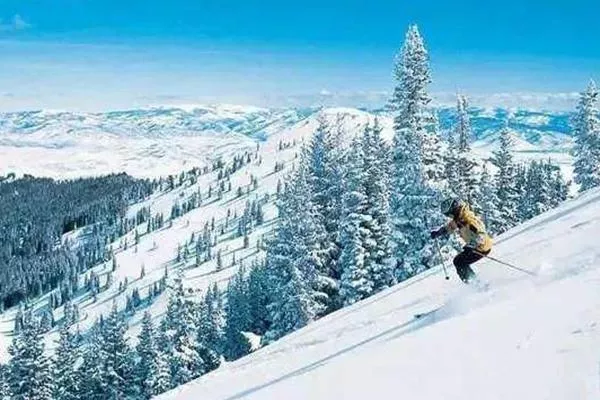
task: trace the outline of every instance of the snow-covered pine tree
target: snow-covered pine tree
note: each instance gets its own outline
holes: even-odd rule
[[[136,352],[135,381],[140,390],[140,395],[144,398],[148,399],[154,395],[154,385],[158,370],[157,362],[158,360],[158,352],[156,342],[156,336],[150,313],[146,311],[143,316],[141,330],[138,339],[138,343],[136,347]]]
[[[515,225],[518,219],[517,212],[517,195],[515,185],[515,166],[512,154],[512,148],[513,142],[508,128],[506,125],[500,133],[500,140],[499,149],[493,152],[491,160],[492,164],[496,167],[496,172],[494,178],[494,184],[496,191],[496,199],[497,203],[495,208],[499,212],[497,223],[494,229],[498,235]]]
[[[153,395],[158,395],[163,393],[167,391],[172,388],[171,381],[170,368],[168,356],[163,351],[159,351],[157,355],[156,366],[157,370],[155,375],[152,381],[152,391]]]
[[[203,330],[203,333],[207,347],[211,349],[220,357],[223,351],[223,343],[225,320],[225,313],[222,296],[216,283],[214,283],[211,289],[207,291],[204,302],[207,304],[208,322],[209,326]]]
[[[371,231],[364,225],[371,220],[371,216],[366,214],[367,198],[365,191],[365,178],[364,157],[362,143],[355,139],[351,147],[349,156],[347,160],[346,191],[343,200],[343,213],[341,243],[342,249],[340,259],[341,274],[340,293],[344,305],[349,305],[369,297],[373,291],[373,285],[366,262],[367,254],[366,244],[371,241]]]
[[[197,316],[198,334],[197,339],[199,346],[199,354],[204,362],[206,372],[209,372],[219,367],[221,361],[222,337],[223,335],[216,323],[211,311],[214,309],[212,305],[209,305],[209,301],[203,299],[197,307]]]
[[[523,220],[532,218],[557,206],[567,198],[568,192],[568,186],[565,182],[559,166],[554,164],[549,160],[545,161],[533,161],[528,165],[526,175],[526,180],[523,185],[524,189],[521,193],[519,200],[519,206],[520,214]]]
[[[551,209],[552,195],[551,181],[548,176],[543,162],[532,161],[529,166],[527,180],[527,196],[530,200],[530,208],[528,218],[532,218]]]
[[[263,339],[268,343],[304,326],[326,310],[326,306],[330,303],[329,298],[323,289],[328,287],[328,278],[319,273],[323,268],[323,252],[321,245],[325,233],[319,222],[319,217],[311,199],[306,196],[310,191],[306,169],[302,162],[290,178],[277,203],[279,218],[273,237],[268,244],[266,263],[266,270],[270,296],[269,306],[270,326]]]
[[[132,353],[125,336],[128,329],[123,316],[119,312],[115,302],[112,307],[111,311],[106,319],[101,331],[101,351],[105,354],[102,358],[104,363],[103,368],[104,380],[106,387],[106,391],[105,395],[110,399],[117,399],[126,398],[134,393],[134,378],[132,369],[133,363]]]
[[[493,178],[490,174],[487,166],[487,162],[485,162],[482,167],[481,174],[480,174],[477,197],[482,219],[486,227],[487,232],[491,234],[497,234],[497,229],[500,223],[500,216],[496,206],[498,203],[496,196],[496,191]]]
[[[317,214],[317,223],[323,226],[326,235],[323,239],[324,261],[322,273],[325,277],[332,278],[337,281],[341,275],[337,263],[339,256],[340,224],[341,220],[342,198],[344,192],[343,171],[343,164],[344,150],[342,146],[341,131],[339,127],[331,127],[322,115],[319,120],[319,126],[312,136],[308,146],[304,147],[302,163],[306,165],[306,172],[310,190],[305,196],[310,194]],[[327,289],[331,301],[335,300],[337,285]],[[326,304],[330,310],[336,307],[331,304]]]
[[[517,195],[517,200],[516,217],[515,224],[526,220],[532,217],[532,205],[535,201],[535,194],[532,188],[528,188],[528,182],[532,182],[536,180],[536,176],[531,174],[532,172],[532,165],[527,166],[523,164],[519,165],[515,165],[514,184],[515,191]]]
[[[53,384],[51,370],[51,362],[44,353],[44,347],[43,338],[38,321],[32,316],[30,312],[26,312],[23,318],[23,324],[19,333],[14,337],[13,341],[9,347],[8,351],[12,358],[8,365],[8,381],[12,395],[10,399],[19,400],[48,400],[52,399]]]
[[[432,109],[426,117],[426,133],[423,138],[423,166],[426,179],[428,183],[438,190],[444,190],[447,184],[445,174],[444,151],[442,144],[442,140],[440,132],[439,119],[436,111]]]
[[[60,335],[55,358],[53,365],[53,380],[54,382],[53,399],[58,400],[78,400],[80,392],[80,375],[76,368],[76,362],[79,357],[79,350],[77,345],[75,336],[70,332],[69,325],[62,323],[60,330]]]
[[[574,127],[574,136],[575,140],[574,149],[574,180],[579,186],[579,191],[582,192],[600,185],[600,124],[598,106],[599,94],[595,82],[592,80],[585,91],[581,93],[573,123]]]
[[[23,303],[20,303],[17,310],[14,321],[13,334],[18,335],[22,329],[24,321],[24,316]]]
[[[551,208],[554,208],[563,202],[567,200],[569,193],[569,187],[571,183],[566,181],[559,166],[549,162],[546,165],[546,170],[547,178],[551,183],[551,205],[550,203]]]
[[[8,369],[6,365],[0,365],[0,400],[9,400],[11,399],[11,395],[10,388],[8,380],[8,373],[9,373]]]
[[[227,295],[226,310],[226,319],[224,333],[224,355],[227,360],[231,361],[242,357],[250,352],[250,344],[247,338],[241,333],[248,331],[250,324],[250,319],[247,281],[245,275],[245,269],[242,265],[234,277],[229,282],[226,294]]]
[[[199,344],[197,340],[198,334],[192,302],[185,297],[185,292],[183,287],[182,274],[179,270],[173,282],[173,288],[169,298],[167,309],[164,321],[161,325],[161,329],[163,330],[165,350],[169,358],[171,381],[172,386],[177,386],[185,383],[205,373],[205,365],[199,353]]]
[[[389,203],[390,193],[390,152],[388,147],[381,135],[382,129],[376,117],[372,129],[366,128],[362,138],[362,147],[364,175],[367,214],[371,216],[371,220],[367,224],[370,231],[370,240],[366,243],[369,274],[373,283],[373,291],[377,292],[394,284],[395,280],[391,255],[391,248],[390,207]]]
[[[256,263],[249,272],[248,283],[248,295],[250,319],[250,331],[258,335],[262,335],[266,332],[269,323],[267,306],[269,301],[267,276],[265,268],[262,264]]]
[[[560,170],[560,167],[553,165],[551,160],[538,162],[538,172],[537,170],[538,181],[541,182],[541,190],[539,190],[537,199],[538,207],[536,215],[540,214],[555,207],[554,198],[554,168]]]
[[[89,330],[87,341],[83,347],[82,364],[78,370],[80,385],[80,393],[79,398],[83,398],[93,400],[102,400],[106,399],[105,394],[107,390],[107,384],[104,367],[106,354],[102,349],[102,338],[100,325],[98,322]]]
[[[454,196],[458,196],[457,190],[460,186],[459,182],[458,165],[458,153],[457,140],[455,134],[455,130],[449,129],[447,133],[447,145],[444,154],[444,172],[446,180],[444,191]]]
[[[47,309],[42,311],[40,318],[40,327],[42,334],[49,332],[52,328],[54,324],[54,318],[53,314],[52,309]]]
[[[276,287],[275,300],[269,304],[269,309],[271,316],[271,324],[268,330],[263,337],[263,342],[267,344],[305,326],[316,317],[317,304],[311,296],[311,291],[309,282],[302,272],[292,263],[285,263],[281,268],[279,282]]]
[[[478,209],[478,205],[476,205],[476,193],[478,181],[477,172],[477,162],[471,150],[472,133],[470,119],[468,113],[468,105],[466,96],[458,95],[457,100],[457,120],[455,129],[456,133],[456,158],[456,170],[458,179],[455,192],[458,197],[468,202],[471,207]]]
[[[428,107],[431,100],[426,88],[431,81],[429,68],[428,55],[416,24],[409,28],[395,66],[395,75],[397,82],[391,102],[395,110],[394,125],[395,132],[392,153],[393,159],[391,209],[393,232],[394,255],[396,259],[396,275],[399,280],[403,280],[423,270],[432,266],[435,253],[429,235],[430,228],[441,223],[439,211],[439,194],[427,180],[426,168],[424,164],[426,135],[431,124],[431,113]]]
[[[74,317],[74,308],[72,303],[69,299],[69,301],[65,302],[64,307],[62,324],[68,327],[72,325],[75,322]]]

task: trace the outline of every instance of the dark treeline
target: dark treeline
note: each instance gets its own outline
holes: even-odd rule
[[[77,275],[107,256],[106,243],[124,233],[130,223],[126,221],[125,214],[128,205],[143,198],[152,192],[152,184],[148,181],[135,179],[125,174],[115,174],[101,177],[58,181],[52,179],[28,177],[0,183],[0,303],[3,308],[10,307],[27,298],[32,298],[64,284],[66,299],[77,288]],[[62,243],[62,235],[82,227],[90,227],[90,240],[79,241],[73,248],[68,242]]]

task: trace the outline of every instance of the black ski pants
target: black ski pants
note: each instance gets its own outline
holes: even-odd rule
[[[471,269],[470,265],[478,261],[491,251],[483,252],[475,252],[472,248],[468,247],[464,247],[462,252],[457,255],[454,259],[453,262],[456,268],[458,274],[460,278],[463,282],[468,283],[475,275],[474,271]]]

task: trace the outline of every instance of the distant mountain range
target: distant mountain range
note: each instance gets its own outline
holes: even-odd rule
[[[224,153],[249,147],[274,135],[305,135],[314,128],[317,119],[324,115],[331,120],[343,121],[345,130],[351,134],[357,132],[377,115],[381,120],[387,135],[391,136],[392,117],[387,111],[346,108],[291,108],[275,109],[230,105],[162,107],[99,113],[81,113],[54,111],[35,111],[0,113],[0,171],[15,170],[47,175],[60,175],[66,170],[68,176],[79,174],[87,175],[119,170],[146,175],[162,175]],[[474,137],[474,147],[486,153],[496,145],[499,130],[507,123],[515,140],[515,151],[523,153],[556,154],[566,155],[572,143],[571,130],[569,124],[570,114],[563,112],[544,112],[495,108],[472,108],[470,112]],[[455,118],[454,108],[439,108],[438,112],[442,132],[451,129]],[[28,154],[35,158],[31,161]]]

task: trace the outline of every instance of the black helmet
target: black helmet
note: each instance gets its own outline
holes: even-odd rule
[[[451,197],[446,199],[442,201],[441,206],[441,212],[445,215],[449,217],[451,217],[455,216],[459,209],[463,204],[463,203],[460,199]]]

